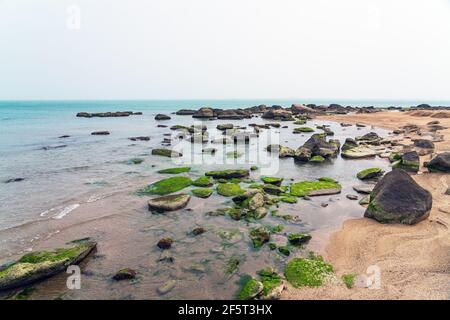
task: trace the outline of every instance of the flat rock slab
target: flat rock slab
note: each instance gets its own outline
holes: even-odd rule
[[[358,147],[350,149],[341,152],[341,154],[343,158],[354,159],[358,159],[375,157],[377,154],[377,152],[369,148],[361,147]]]
[[[353,189],[357,192],[366,194],[370,194],[373,190],[375,186],[375,184],[363,184],[359,185],[353,186]]]
[[[190,199],[190,195],[184,194],[175,194],[177,195],[172,195],[155,198],[148,201],[148,206],[150,211],[156,211],[160,212],[169,211],[173,211],[181,209],[185,207],[188,203]]]

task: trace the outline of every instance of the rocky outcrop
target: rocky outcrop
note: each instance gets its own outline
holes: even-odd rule
[[[172,195],[155,198],[148,201],[148,205],[149,211],[163,212],[168,211],[173,211],[181,209],[185,207],[188,203],[191,197],[186,194],[175,194],[177,195]]]
[[[265,149],[269,152],[274,153],[278,153],[280,159],[281,158],[294,157],[295,155],[295,150],[292,149],[288,147],[282,146],[277,144],[273,144],[271,145],[270,145]]]
[[[170,116],[163,114],[158,114],[155,116],[155,120],[170,120],[171,118]]]
[[[346,138],[346,139],[341,149],[343,151],[358,147],[358,143],[352,138]]]
[[[307,140],[303,146],[296,150],[294,157],[296,161],[310,161],[311,157],[318,156],[325,158],[335,157],[339,153],[340,147],[340,141],[331,139],[327,141],[323,134],[313,134],[311,138]]]
[[[378,136],[378,134],[374,132],[371,132],[359,137],[356,137],[356,142],[357,140],[360,144],[375,145],[380,145],[382,138]]]
[[[193,118],[214,118],[214,111],[212,108],[204,107],[202,108],[201,108],[192,115]]]
[[[142,112],[124,111],[123,112],[119,111],[120,112],[113,112],[95,113],[81,112],[77,113],[77,117],[91,118],[96,117],[127,117],[131,115],[142,115]]]
[[[196,110],[184,109],[182,109],[178,111],[177,110],[176,115],[194,115],[196,112]]]
[[[411,152],[407,152],[400,156],[400,160],[394,162],[392,166],[396,168],[402,169],[409,172],[413,172],[415,173],[419,171],[420,163],[420,159],[418,153],[415,151],[409,151]]]
[[[399,169],[394,169],[382,178],[375,187],[370,196],[370,203],[364,215],[365,217],[372,218],[382,223],[391,223],[414,224],[428,217],[432,206],[432,198],[431,193],[420,186],[404,171]]]
[[[273,109],[266,111],[262,116],[263,119],[272,119],[276,120],[287,121],[294,120],[294,119],[291,112],[287,110],[283,109]]]

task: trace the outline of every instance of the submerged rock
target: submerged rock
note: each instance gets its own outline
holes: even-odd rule
[[[157,292],[162,295],[164,295],[168,293],[173,290],[176,286],[177,283],[176,280],[169,280],[157,288]]]
[[[269,230],[265,227],[261,226],[261,227],[254,228],[250,230],[249,236],[253,244],[253,247],[257,249],[261,247],[270,240],[270,230]]]
[[[165,195],[179,191],[189,186],[193,183],[191,179],[187,177],[181,176],[173,177],[157,181],[158,182],[153,183],[148,186],[138,190],[138,194],[145,195],[154,194],[161,195]]]
[[[382,223],[391,223],[414,224],[428,217],[432,206],[432,198],[431,193],[420,186],[404,171],[399,169],[395,169],[383,177],[378,183],[371,194],[369,205],[364,215],[365,217],[372,218]]]
[[[208,198],[212,195],[213,191],[212,189],[208,188],[197,188],[199,189],[194,189],[191,191],[196,197],[203,198]]]
[[[190,196],[186,194],[178,194],[174,195],[165,196],[149,200],[148,205],[149,211],[163,212],[168,211],[173,211],[181,209],[185,207],[188,203],[190,199]]]
[[[336,194],[340,193],[342,188],[340,184],[336,182],[330,181],[304,181],[291,184],[290,191],[291,195],[300,197],[307,196],[316,196]]]
[[[19,260],[8,266],[0,270],[0,291],[27,285],[55,275],[65,270],[68,266],[77,264],[85,258],[96,246],[95,242],[88,241],[78,242],[75,246],[68,248],[60,248],[53,251],[42,251],[29,253],[23,256]]]
[[[126,268],[118,271],[112,278],[117,281],[134,279],[136,276],[136,271],[132,269],[128,268]]]
[[[4,183],[8,183],[19,182],[25,180],[25,178],[10,178],[12,179],[8,179],[4,181]]]
[[[379,168],[368,168],[357,173],[357,178],[361,180],[366,180],[380,177],[381,176],[384,174],[384,170],[383,170]]]
[[[149,141],[150,139],[150,137],[148,136],[138,136],[136,137],[132,137],[128,138],[129,140],[134,141]]]
[[[170,249],[174,241],[170,238],[164,238],[160,240],[159,240],[157,244],[158,248],[165,250]]]
[[[211,177],[215,179],[224,179],[241,178],[248,177],[249,175],[249,170],[243,169],[236,170],[230,169],[228,170],[214,171],[206,172],[205,175]]]
[[[153,149],[152,151],[152,155],[156,155],[161,156],[173,158],[171,157],[181,157],[182,155],[181,153],[168,149]]]
[[[308,234],[302,233],[293,233],[288,235],[288,240],[291,244],[296,245],[300,245],[304,244],[308,242],[312,239],[312,236]]]
[[[426,165],[429,171],[436,172],[450,172],[450,152],[445,152],[437,155]]]

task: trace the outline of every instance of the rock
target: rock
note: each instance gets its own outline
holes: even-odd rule
[[[356,195],[348,194],[346,195],[347,199],[352,200],[358,200],[358,196]]]
[[[185,207],[188,203],[190,199],[190,196],[186,194],[175,194],[177,195],[172,195],[155,198],[148,201],[148,205],[149,211],[163,212],[168,211],[173,211],[181,209]]]
[[[211,177],[205,176],[201,177],[199,177],[199,178],[193,181],[192,185],[198,187],[210,187],[214,185],[213,181],[212,181]]]
[[[366,196],[362,198],[359,202],[360,205],[365,206],[363,205],[368,205],[370,202],[370,195],[366,195]]]
[[[70,138],[69,137],[71,136],[69,135],[63,135],[58,137],[60,139]]]
[[[161,195],[165,195],[179,191],[189,186],[193,183],[191,179],[187,177],[181,176],[171,177],[166,179],[160,180],[151,184],[148,186],[138,190],[138,194],[145,195],[154,195],[152,194]]]
[[[193,189],[192,192],[196,197],[203,198],[208,198],[212,195],[213,191],[212,189],[208,188],[200,188],[196,189]]]
[[[81,112],[77,113],[77,117],[91,118],[96,117],[127,117],[131,115],[142,115],[142,112],[124,111],[119,111],[117,112],[111,112],[93,113]]]
[[[411,152],[407,152],[400,156],[400,160],[396,162],[392,165],[394,167],[392,168],[397,168],[402,169],[409,172],[413,172],[415,173],[419,171],[420,163],[420,159],[418,153],[415,151],[409,151]]]
[[[162,238],[164,239],[160,239],[157,244],[158,248],[165,250],[170,249],[174,241],[170,238]]]
[[[311,157],[316,156],[320,156],[325,158],[334,157],[339,153],[340,145],[339,141],[331,139],[328,142],[323,134],[314,134],[305,142],[303,146],[296,150],[294,157],[296,161],[309,161]]]
[[[289,281],[293,287],[297,288],[302,287],[318,287],[323,285],[333,274],[333,267],[330,265],[324,262],[322,257],[316,255],[312,255],[308,258],[295,258],[289,261],[284,271],[287,281]]]
[[[150,137],[148,136],[139,136],[137,137],[132,137],[128,138],[129,140],[134,141],[149,141],[150,139]]]
[[[336,182],[328,181],[303,181],[301,182],[293,183],[290,188],[291,195],[300,197],[307,196],[316,196],[336,194],[340,193],[342,188],[340,184]]]
[[[164,295],[168,293],[175,288],[177,283],[176,280],[170,280],[164,283],[164,284],[157,288],[157,292],[162,295]]]
[[[231,183],[219,183],[217,187],[217,193],[221,195],[226,197],[230,197],[244,194],[245,190],[241,188],[239,184]]]
[[[193,115],[197,112],[194,110],[182,109],[178,111],[177,110],[176,115]]]
[[[428,170],[432,172],[445,172],[449,173],[450,171],[450,152],[445,152],[437,155],[430,161],[427,165]]]
[[[279,158],[294,157],[295,155],[295,150],[292,149],[288,147],[283,146],[276,144],[271,144],[265,149],[269,152],[273,152],[274,153],[278,152]]]
[[[243,117],[250,117],[243,114],[240,114],[234,110],[223,110],[219,112],[218,111],[217,118],[220,119],[237,120],[241,120],[245,118]]]
[[[10,178],[12,179],[8,179],[4,181],[4,183],[8,183],[19,182],[25,180],[25,178]]]
[[[283,178],[273,177],[261,177],[261,180],[266,184],[273,184],[271,185],[281,186],[283,180],[284,180]]]
[[[369,148],[363,147],[355,147],[357,148],[353,148],[346,150],[342,151],[341,155],[343,158],[354,159],[371,158],[376,156],[377,152]]]
[[[296,161],[305,162],[309,161],[312,156],[312,153],[310,149],[303,147],[301,147],[297,149],[294,154],[294,158]]]
[[[250,198],[248,205],[248,208],[251,210],[256,210],[259,208],[264,207],[265,203],[265,199],[264,195],[260,192],[258,192]]]
[[[415,139],[414,142],[414,146],[419,148],[430,149],[434,149],[435,145],[434,144],[431,140],[423,139]]]
[[[448,188],[447,189],[445,193],[445,195],[450,195],[450,187]]]
[[[356,123],[356,127],[360,128],[365,127],[366,127],[366,125],[361,123]]]
[[[314,114],[319,112],[315,110],[302,104],[292,104],[291,109],[291,110],[294,115],[301,114]]]
[[[384,170],[383,170],[379,168],[368,168],[357,173],[357,178],[361,180],[366,180],[380,177],[381,176],[384,174]]]
[[[206,232],[206,230],[202,227],[198,227],[192,230],[192,234],[195,236],[200,235]]]
[[[214,112],[212,108],[211,108],[203,107],[205,108],[201,108],[192,115],[193,118],[214,118]]]
[[[270,184],[264,184],[262,187],[262,188],[267,194],[274,195],[279,195],[284,193],[285,191],[285,190],[277,186]]]
[[[91,135],[110,135],[110,132],[108,131],[94,131],[96,132],[92,132]]]
[[[224,137],[222,138],[218,138],[213,140],[212,143],[217,144],[232,144],[234,143],[232,139],[229,137]]]
[[[249,277],[249,278],[243,285],[239,293],[238,294],[238,299],[241,300],[248,300],[252,299],[256,297],[263,291],[264,287],[262,283],[258,281],[253,278]]]
[[[217,149],[215,148],[204,148],[203,150],[202,148],[202,153],[207,154],[209,154],[214,155],[217,151]]]
[[[263,119],[273,119],[277,120],[286,121],[294,120],[291,112],[283,109],[273,109],[265,112],[262,116]]]
[[[191,167],[177,167],[173,168],[170,168],[159,170],[158,169],[157,173],[164,174],[178,174],[187,172],[191,171]]]
[[[292,244],[298,246],[304,244],[308,242],[312,239],[312,236],[308,234],[302,233],[293,233],[288,235],[288,241]]]
[[[357,192],[366,194],[370,194],[373,190],[375,186],[375,184],[361,184],[363,185],[359,185],[353,186],[353,189]]]
[[[128,268],[126,268],[118,271],[112,278],[113,279],[117,281],[134,279],[136,276],[136,271],[132,269]]]
[[[230,169],[228,170],[214,171],[210,171],[205,173],[205,176],[209,176],[215,179],[224,179],[241,178],[248,177],[249,175],[249,170],[241,169],[236,170],[234,169]]]
[[[252,241],[253,245],[253,247],[257,249],[261,247],[270,240],[270,232],[266,227],[262,226],[259,227],[255,228],[254,228],[250,230],[249,236]]]
[[[364,215],[365,217],[372,218],[382,223],[391,223],[414,224],[428,217],[432,206],[432,198],[431,193],[420,186],[404,171],[399,169],[395,169],[383,177],[378,183],[371,194],[369,205]]]
[[[329,204],[327,203],[321,203],[321,207],[326,208],[324,207],[328,207]]]
[[[161,156],[173,158],[174,157],[181,157],[182,155],[181,153],[168,149],[153,149],[152,151],[152,155],[156,155]]]
[[[370,132],[360,137],[356,137],[356,141],[360,142],[358,143],[373,145],[380,145],[382,138],[378,136],[378,134],[374,132]]]
[[[296,127],[298,128],[294,128],[293,133],[296,134],[303,133],[307,133],[314,132],[314,129],[313,129],[309,127]]]
[[[217,127],[217,129],[222,131],[226,130],[230,130],[234,128],[234,125],[230,123],[231,124],[221,124],[217,125],[216,129]]]
[[[352,138],[346,138],[345,142],[341,149],[343,151],[358,147],[358,143]]]
[[[309,162],[316,163],[321,163],[326,160],[325,159],[325,158],[319,155],[311,157],[311,160],[310,158]]]
[[[160,120],[170,120],[171,118],[170,116],[163,114],[157,114],[154,119],[159,121]]]
[[[0,274],[0,291],[28,285],[41,280],[48,278],[66,270],[68,266],[77,264],[87,257],[91,251],[93,251],[97,243],[89,241],[82,241],[69,248],[60,248],[53,251],[42,251],[29,253],[23,256],[17,261],[1,269]]]

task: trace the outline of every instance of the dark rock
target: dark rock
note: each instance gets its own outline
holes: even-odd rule
[[[212,108],[209,108],[205,107],[200,109],[194,113],[192,117],[195,118],[214,118],[214,112]]]
[[[25,178],[12,178],[7,180],[3,183],[8,183],[19,182],[25,180]]]
[[[348,198],[346,199],[353,200],[358,200],[358,196],[356,195],[349,194],[345,196]]]
[[[132,137],[128,138],[129,140],[134,141],[149,141],[150,139],[150,137],[146,136],[139,136],[137,137]]]
[[[414,141],[414,146],[419,148],[434,149],[435,145],[434,144],[431,140],[423,139],[417,139],[415,140]]]
[[[160,249],[165,250],[170,249],[174,241],[170,238],[164,238],[158,241],[157,245]]]
[[[352,138],[346,138],[345,142],[342,147],[341,150],[343,151],[358,147],[358,143]]]
[[[206,230],[205,229],[201,227],[198,227],[192,230],[192,234],[196,236],[199,235],[200,235],[206,232]]]
[[[97,132],[92,132],[91,135],[108,135],[111,133],[108,131],[95,131]]]
[[[176,115],[193,115],[197,112],[194,110],[182,109],[178,111],[177,110]]]
[[[60,139],[68,138],[71,136],[69,135],[64,135],[57,137]]]
[[[365,217],[372,218],[382,223],[391,223],[414,224],[428,217],[432,206],[432,198],[431,193],[420,186],[404,171],[399,169],[396,169],[386,174],[378,183],[371,194],[369,205],[364,215]]]
[[[163,114],[158,114],[155,116],[155,120],[170,120],[171,118],[170,116]]]
[[[444,172],[450,173],[450,152],[446,152],[436,155],[427,165],[427,167],[429,171],[433,171]]]
[[[112,278],[117,281],[134,279],[136,276],[136,271],[132,269],[128,268],[126,268],[118,271]]]

